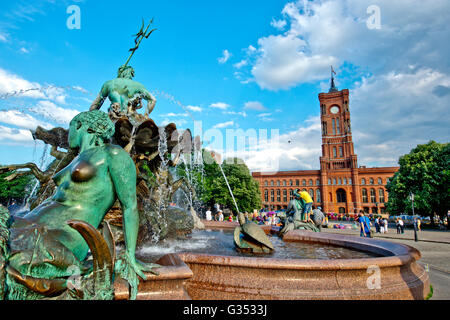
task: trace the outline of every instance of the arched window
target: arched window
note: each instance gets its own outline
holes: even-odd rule
[[[367,189],[363,188],[362,191],[362,202],[364,203],[368,203],[368,198]]]
[[[382,182],[382,178],[378,178],[378,184],[380,185],[384,184]]]
[[[296,186],[299,186],[300,184],[298,178],[296,181]]]
[[[321,202],[321,196],[320,189],[317,189],[316,192],[316,202]]]
[[[277,191],[277,202],[280,202],[281,200],[281,193],[279,189]]]
[[[289,182],[289,186],[293,186],[293,180],[290,180]]]
[[[376,194],[375,189],[371,188],[373,189],[370,189],[370,195],[371,201],[372,203],[376,203]]]
[[[366,183],[366,181],[364,177],[362,180],[361,178],[361,185],[365,185]]]
[[[328,178],[328,185],[331,185],[332,183],[331,178]]]
[[[285,188],[283,191],[283,202],[287,202],[287,191]]]
[[[371,178],[370,178],[369,182],[370,180],[370,185],[374,185],[374,180],[375,179]]]
[[[347,184],[347,180],[345,177],[343,180],[343,184],[346,185]]]
[[[333,185],[336,185],[336,178],[334,178],[333,181]]]
[[[280,181],[278,179],[276,182],[276,186],[280,186]]]
[[[313,181],[311,178],[309,181],[309,186],[313,186]]]
[[[285,186],[286,186],[286,182],[287,181],[283,180],[282,185]]]
[[[379,190],[379,201],[380,203],[384,203],[385,202],[384,191],[381,187]]]
[[[271,198],[270,197],[271,200],[269,201],[274,202],[274,192],[273,188],[270,192]]]
[[[268,181],[266,179],[264,182],[264,186],[268,186]]]
[[[309,194],[313,200],[313,202],[315,198],[314,191],[313,189],[309,189]]]
[[[346,201],[346,193],[344,189],[338,189],[336,193],[337,198],[337,202],[340,203],[345,203]]]
[[[342,180],[340,177],[338,180],[338,184],[341,185],[342,185]]]
[[[336,147],[333,147],[333,157],[336,158],[337,156],[337,152]]]
[[[352,180],[350,177],[348,180],[348,184],[351,185],[352,185]]]
[[[274,181],[272,179],[270,182],[270,186],[274,186]]]
[[[316,181],[316,186],[319,186],[320,185],[320,181],[318,178]]]
[[[302,186],[306,186],[306,181],[304,178],[302,181]]]
[[[289,190],[290,200],[291,200],[295,199],[293,197],[293,190],[291,189]]]
[[[269,198],[268,190],[264,190],[264,201],[267,202],[268,202]]]
[[[342,157],[343,157],[343,150],[342,146],[339,146],[339,156]]]

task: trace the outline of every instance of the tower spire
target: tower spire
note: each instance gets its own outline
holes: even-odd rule
[[[334,81],[334,75],[336,75],[336,73],[333,68],[333,66],[331,66],[331,85],[329,91],[329,93],[336,92],[340,91],[337,89],[339,88],[336,88]]]

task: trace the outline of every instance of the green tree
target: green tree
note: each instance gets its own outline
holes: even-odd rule
[[[240,211],[243,212],[250,212],[261,207],[261,201],[258,181],[254,180],[248,168],[242,160],[237,158],[228,159],[221,165],[226,176]],[[235,214],[236,211],[234,203],[218,164],[212,158],[210,152],[203,151],[203,174],[197,174],[198,184],[202,189],[197,191],[200,200],[210,207],[216,203],[231,209]]]
[[[386,187],[389,193],[389,200],[387,204],[387,208],[389,212],[398,214],[403,212],[412,213],[412,208],[411,201],[409,197],[412,192],[414,195],[414,203],[415,213],[424,216],[431,216],[436,212],[442,219],[450,208],[450,143],[441,144],[431,140],[429,143],[416,146],[410,153],[400,157],[399,161],[400,169],[389,182]]]
[[[16,172],[8,172],[0,174],[0,201],[5,204],[11,199],[25,199],[29,195],[30,191],[27,187],[34,178],[30,175],[26,175],[15,178],[10,181],[5,180],[5,178]]]

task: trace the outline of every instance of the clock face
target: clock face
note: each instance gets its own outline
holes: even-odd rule
[[[330,112],[334,114],[337,114],[339,111],[340,110],[338,106],[334,106],[330,108]]]

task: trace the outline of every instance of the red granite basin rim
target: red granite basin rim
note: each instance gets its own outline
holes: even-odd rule
[[[358,269],[366,269],[371,266],[376,265],[380,267],[399,266],[411,263],[421,258],[419,251],[409,246],[376,239],[358,238],[358,237],[333,234],[324,234],[301,230],[294,230],[287,233],[283,239],[284,241],[297,242],[305,242],[320,243],[344,247],[357,250],[364,251],[384,256],[371,258],[355,259],[337,259],[333,260],[311,259],[276,259],[257,257],[242,257],[195,253],[187,252],[179,253],[180,258],[187,263],[191,263],[215,265],[228,265],[232,266],[271,269],[316,270],[335,270]],[[218,226],[216,221],[213,225]]]

